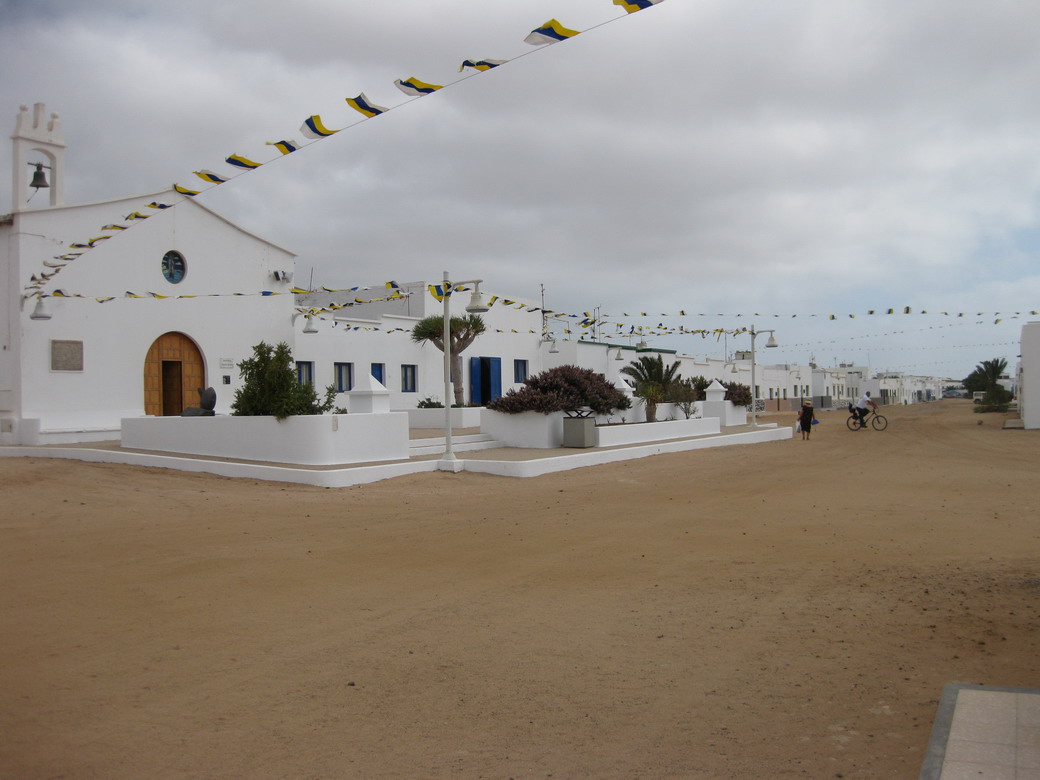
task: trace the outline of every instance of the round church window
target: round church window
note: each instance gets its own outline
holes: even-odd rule
[[[162,263],[162,272],[165,279],[172,284],[176,284],[182,281],[186,272],[186,262],[183,256],[179,252],[173,251],[169,251],[163,256]]]

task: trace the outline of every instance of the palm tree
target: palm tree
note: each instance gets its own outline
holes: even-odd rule
[[[449,318],[450,340],[450,377],[454,387],[454,405],[461,407],[464,403],[464,389],[462,383],[462,364],[461,353],[472,344],[476,337],[485,332],[486,328],[482,318],[474,313],[464,316],[453,316]],[[443,329],[443,315],[431,315],[417,322],[411,332],[412,341],[421,344],[430,342],[443,352],[444,348]]]
[[[999,381],[1006,371],[1007,367],[1007,360],[1003,358],[995,358],[997,359],[981,361],[977,369],[986,381],[987,389],[991,389],[999,384]]]
[[[655,422],[657,405],[668,398],[673,383],[678,381],[680,364],[678,360],[666,369],[660,355],[642,356],[628,365],[621,368],[620,372],[631,378],[625,381],[633,388],[635,396],[642,399],[646,407],[646,417],[648,422]]]
[[[995,358],[995,359],[982,361],[976,370],[985,382],[986,399],[983,403],[1006,403],[1011,396],[999,382],[1007,368],[1007,360],[1003,358]]]

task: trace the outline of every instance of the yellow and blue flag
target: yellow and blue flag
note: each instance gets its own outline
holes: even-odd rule
[[[227,178],[209,170],[205,169],[192,172],[198,177],[210,183],[223,183],[227,181]]]
[[[527,43],[533,45],[544,45],[566,40],[579,34],[579,31],[571,30],[562,26],[556,19],[550,19],[540,27],[532,31],[524,40]]]
[[[460,66],[459,71],[461,72],[468,67],[480,71],[485,71],[504,64],[508,61],[507,60],[487,59],[474,60],[466,59]]]
[[[386,107],[379,106],[369,101],[366,95],[362,92],[357,97],[351,98],[346,98],[346,102],[353,108],[364,115],[369,118],[380,115],[388,110]]]
[[[325,138],[340,131],[326,128],[318,115],[314,115],[306,119],[300,130],[305,136],[314,139]]]
[[[263,163],[256,162],[237,154],[233,154],[226,158],[226,162],[231,165],[245,169],[250,170],[260,167]]]
[[[276,142],[265,142],[269,145],[275,146],[283,155],[289,154],[295,151],[299,148],[299,144],[293,140],[284,140]]]
[[[613,0],[613,4],[620,6],[629,13],[633,13],[640,10],[647,8],[662,1],[663,0]]]
[[[395,80],[394,84],[404,93],[411,96],[420,96],[429,94],[442,88],[442,85],[429,84],[414,77],[404,80]]]

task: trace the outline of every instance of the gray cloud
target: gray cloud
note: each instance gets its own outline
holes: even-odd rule
[[[228,170],[222,159],[233,152],[264,161],[277,154],[265,142],[296,136],[302,119],[314,112],[345,131],[201,196],[242,225],[300,253],[300,270],[331,286],[438,277],[445,268],[461,276],[483,275],[496,293],[535,297],[544,282],[550,307],[569,310],[800,314],[774,320],[782,344],[770,359],[803,360],[820,349],[842,360],[861,360],[863,339],[873,340],[876,367],[964,376],[978,360],[1013,355],[1021,319],[968,327],[933,316],[904,318],[905,334],[864,312],[889,306],[1011,312],[1040,306],[1040,283],[1035,273],[1040,172],[1035,160],[1040,10],[1018,2],[928,1],[908,7],[893,0],[833,4],[812,0],[753,5],[713,0],[671,0],[628,17],[607,0],[542,0],[513,4],[460,0],[358,4],[305,0],[290,7],[265,0],[233,5],[191,0],[153,7],[116,0],[5,3],[0,38],[1,94],[12,127],[17,105],[41,101],[61,114],[69,146],[68,203],[156,190],[174,181],[194,185],[194,169]],[[450,84],[464,57],[520,58],[411,103],[392,86],[393,79],[410,76]],[[521,42],[527,31],[551,17],[586,33],[540,51]],[[343,101],[361,91],[393,111],[365,123]],[[747,318],[667,320],[689,327],[734,327]],[[661,341],[696,354],[722,348],[690,337]],[[860,313],[852,325],[806,315]],[[0,156],[0,176],[10,177],[8,156]]]

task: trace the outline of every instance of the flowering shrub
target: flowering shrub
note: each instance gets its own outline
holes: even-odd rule
[[[524,381],[525,386],[518,390],[511,390],[505,395],[487,404],[487,408],[494,411],[511,414],[534,411],[546,414],[561,411],[574,411],[586,408],[597,414],[607,415],[616,410],[629,408],[631,402],[626,394],[608,382],[605,377],[590,370],[571,365],[564,365],[533,376]]]

